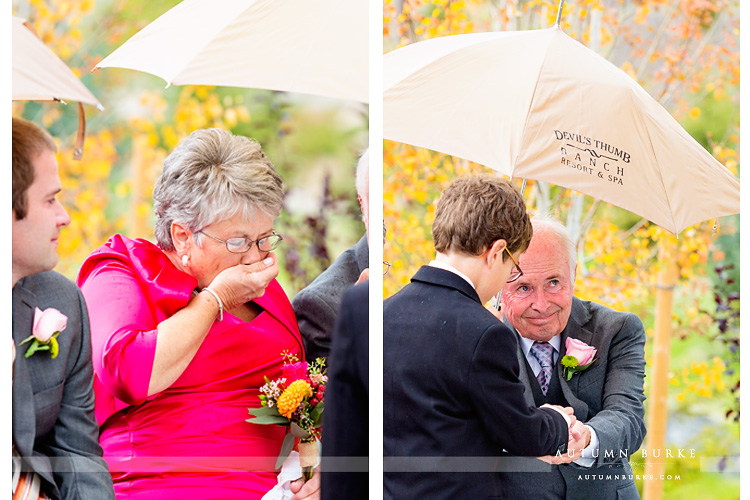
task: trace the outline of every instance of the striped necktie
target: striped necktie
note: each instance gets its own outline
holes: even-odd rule
[[[541,342],[535,341],[531,348],[531,353],[536,359],[538,361],[542,368],[537,376],[537,379],[540,385],[543,394],[546,396],[549,386],[552,374],[553,360],[553,355],[554,347],[548,342]]]

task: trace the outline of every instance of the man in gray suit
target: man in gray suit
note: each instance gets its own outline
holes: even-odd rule
[[[645,335],[642,323],[634,314],[617,312],[599,304],[580,300],[573,295],[576,269],[575,247],[561,223],[548,219],[533,218],[534,233],[529,247],[519,260],[524,276],[502,289],[502,309],[507,323],[519,336],[517,355],[520,366],[520,377],[526,388],[526,403],[538,406],[545,403],[574,407],[575,417],[585,424],[586,447],[558,457],[546,457],[553,466],[550,472],[500,473],[505,498],[626,500],[639,498],[628,459],[640,446],[645,435],[644,415]],[[567,378],[563,373],[562,359],[570,349],[565,344],[573,338],[597,349],[591,365]]]
[[[318,357],[327,357],[330,351],[331,337],[344,291],[350,286],[367,280],[369,276],[369,249],[368,245],[369,225],[369,148],[361,156],[357,166],[356,177],[356,188],[366,230],[366,234],[353,246],[342,253],[331,266],[318,276],[314,281],[295,296],[292,302],[305,348],[307,361],[311,361]]]
[[[14,489],[25,491],[24,498],[40,498],[98,500],[114,499],[112,482],[98,442],[98,427],[94,415],[93,373],[87,311],[79,290],[70,280],[51,270],[57,264],[57,245],[60,229],[70,223],[70,218],[56,198],[61,189],[55,156],[56,147],[51,137],[39,127],[29,122],[13,118],[12,133],[13,204],[12,239],[13,319],[12,324],[15,359],[13,365],[13,443]],[[56,339],[60,350],[39,350],[26,359],[25,354],[30,344],[19,345],[34,331],[35,309],[55,308],[67,317],[67,324]]]

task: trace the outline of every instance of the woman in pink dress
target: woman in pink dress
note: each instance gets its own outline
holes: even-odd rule
[[[289,351],[304,360],[303,348],[294,313],[287,296],[275,279],[278,273],[277,257],[272,252],[282,240],[272,227],[283,206],[283,183],[257,142],[217,129],[195,131],[164,160],[162,174],[154,188],[157,245],[145,240],[115,235],[84,262],[78,280],[89,308],[95,373],[96,417],[101,427],[100,442],[109,465],[118,499],[259,499],[278,482],[275,464],[285,432],[281,427],[249,424],[248,407],[259,407],[259,388],[269,379],[281,377],[282,352]],[[319,498],[319,478],[316,474],[311,481],[292,483],[295,499]]]

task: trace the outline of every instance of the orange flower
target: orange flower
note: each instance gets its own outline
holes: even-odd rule
[[[277,404],[277,408],[280,414],[286,418],[291,418],[292,414],[299,406],[305,397],[310,397],[312,393],[311,387],[307,381],[301,379],[295,381],[286,388],[279,398]]]

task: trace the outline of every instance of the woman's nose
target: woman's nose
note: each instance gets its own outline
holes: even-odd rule
[[[258,262],[264,258],[259,249],[257,243],[253,243],[250,249],[242,255],[241,263],[247,265],[252,264]]]

